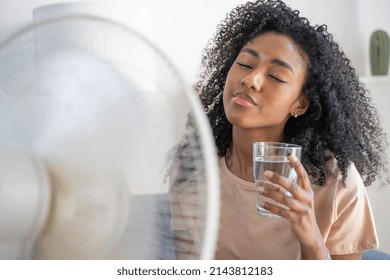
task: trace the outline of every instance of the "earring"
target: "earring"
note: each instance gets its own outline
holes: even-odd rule
[[[294,111],[291,115],[295,118],[299,117],[298,116],[298,114]]]

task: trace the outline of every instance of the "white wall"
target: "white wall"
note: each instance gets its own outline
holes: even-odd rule
[[[380,243],[380,248],[386,252],[390,252],[390,238],[389,211],[390,187],[385,187],[377,181],[375,184],[367,189],[370,197],[372,208],[374,212]],[[373,100],[378,110],[382,117],[383,126],[386,133],[390,136],[390,114],[388,108],[390,101],[390,81],[389,77],[365,77],[364,80],[368,88],[372,89],[373,95]],[[390,148],[387,151],[387,156],[390,163]]]
[[[156,0],[101,0],[100,2],[116,3],[121,2],[136,2],[147,3],[150,7],[150,11],[153,15],[155,28],[155,35],[153,39],[175,63],[187,79],[192,82],[199,60],[201,50],[213,33],[219,21],[235,6],[246,0],[203,0],[191,1],[169,0],[162,1]],[[304,15],[315,23],[326,23],[338,42],[342,45],[360,74],[369,75],[368,60],[368,42],[371,32],[378,28],[383,28],[390,32],[390,17],[386,15],[390,8],[390,1],[383,0],[286,0],[292,7],[300,10]],[[32,9],[38,6],[61,2],[76,2],[69,0],[0,0],[0,35],[5,34],[12,28],[18,27],[32,20]],[[80,0],[84,2],[98,2],[90,0]]]
[[[235,6],[246,0],[198,0],[194,1],[172,0],[146,0],[141,2],[149,5],[151,13],[145,14],[145,30],[139,23],[143,21],[138,19],[137,29],[143,32],[163,50],[179,69],[186,80],[190,83],[194,80],[202,49],[214,32],[219,21]],[[390,0],[286,0],[292,7],[301,10],[302,14],[315,23],[326,23],[337,40],[352,60],[353,65],[357,68],[358,73],[371,81],[367,84],[373,91],[374,96],[378,90],[376,79],[367,78],[370,74],[368,60],[368,45],[371,32],[378,28],[384,29],[390,34],[390,18],[387,14],[390,10]],[[0,38],[8,35],[12,31],[32,21],[32,10],[38,6],[61,2],[74,2],[72,1],[38,0],[0,0]],[[390,190],[369,189],[371,200],[378,226],[378,232],[381,242],[380,249],[390,252],[390,224],[388,223]],[[380,110],[387,127],[390,120],[390,110]],[[380,86],[380,94],[389,93],[390,89],[390,84],[386,81],[384,86]],[[130,24],[132,19],[122,15],[120,20]],[[108,0],[103,2],[117,3],[121,1]],[[151,31],[150,27],[150,18],[153,22]],[[136,2],[129,0],[126,2]]]
[[[120,5],[124,2],[130,3],[135,2],[150,6],[150,14],[145,15],[148,21],[151,13],[154,20],[154,34],[152,38],[149,28],[146,33],[147,37],[159,45],[162,50],[169,56],[181,71],[187,81],[192,82],[197,71],[197,67],[202,49],[212,35],[218,23],[231,8],[242,2],[237,0],[226,0],[214,1],[205,0],[191,1],[169,0],[102,0],[81,0],[80,2],[100,2]],[[65,3],[77,2],[70,0],[0,0],[0,35],[6,36],[12,29],[19,28],[31,21],[32,21],[32,10],[38,6],[56,3]],[[124,19],[121,14],[120,19],[131,23],[131,19]],[[142,27],[138,25],[137,30],[146,31]],[[144,21],[148,26],[151,23]]]
[[[320,24],[324,23],[328,25],[328,30],[335,35],[335,38],[340,44],[346,53],[351,59],[354,66],[360,75],[365,76],[370,75],[369,62],[369,41],[371,33],[377,29],[383,29],[390,33],[390,17],[387,15],[390,10],[390,1],[386,0],[345,0],[341,1],[337,0],[287,0],[287,2],[303,12],[301,13],[315,23]]]

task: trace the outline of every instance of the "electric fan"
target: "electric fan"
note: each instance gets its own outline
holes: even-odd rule
[[[170,62],[155,46],[134,30],[105,18],[81,15],[74,15],[32,24],[1,43],[0,50],[0,259],[175,259],[174,238],[170,225],[169,187],[165,180],[168,154],[185,133],[186,115],[191,114],[196,124],[197,144],[187,155],[205,183],[193,187],[196,194],[192,204],[201,238],[200,250],[192,254],[191,258],[209,259],[213,257],[217,234],[219,199],[218,169],[212,137],[201,105]]]

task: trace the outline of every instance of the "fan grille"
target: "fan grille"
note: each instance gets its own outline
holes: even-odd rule
[[[199,161],[199,170],[206,170],[204,177],[210,181],[207,185],[199,185],[196,212],[199,230],[204,238],[205,247],[194,254],[193,258],[212,258],[215,239],[215,230],[217,207],[217,181],[208,179],[218,177],[210,135],[200,108],[176,70],[161,52],[133,30],[106,19],[89,16],[71,16],[34,24],[14,35],[0,45],[0,146],[4,148],[23,149],[30,152],[44,164],[50,179],[50,186],[53,194],[50,206],[49,217],[36,244],[32,258],[49,259],[143,259],[174,258],[173,233],[169,228],[170,216],[167,184],[163,182],[166,171],[166,158],[169,151],[183,136],[187,113],[194,111],[201,128],[200,151],[193,151],[192,157],[206,156]],[[214,202],[215,210],[209,208],[211,198]]]

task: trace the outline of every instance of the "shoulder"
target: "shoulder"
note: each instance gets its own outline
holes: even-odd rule
[[[350,162],[345,175],[342,172],[339,167],[338,162],[333,153],[327,151],[325,155],[329,158],[326,163],[326,171],[327,177],[326,184],[329,184],[329,182],[336,183],[341,187],[350,189],[354,189],[362,187],[364,188],[363,180],[356,167],[354,162]]]
[[[344,176],[338,165],[337,159],[330,153],[328,153],[329,159],[326,164],[326,168],[327,176],[326,185],[328,185],[331,181],[334,185],[336,183],[340,189],[347,189],[351,191],[354,189],[356,190],[358,189],[365,188],[362,178],[357,169],[354,162],[350,162],[346,173]]]
[[[363,180],[356,167],[354,163],[351,163],[348,169],[347,174],[345,180],[345,184],[341,184],[339,187],[338,194],[338,198],[339,202],[343,201],[343,199],[346,200],[345,203],[351,203],[354,201],[361,200],[361,199],[366,197],[367,195],[365,186]]]
[[[322,199],[326,198],[328,202],[332,201],[333,207],[336,212],[340,212],[352,203],[355,203],[359,200],[366,200],[365,196],[367,196],[364,184],[362,178],[353,162],[351,162],[344,176],[337,164],[337,160],[334,156],[330,156],[326,166],[327,178],[323,186],[313,184],[312,186],[318,199]]]
[[[332,172],[327,181],[325,187],[332,189],[333,187],[334,207],[336,217],[340,215],[348,209],[357,208],[370,209],[369,205],[368,200],[366,189],[362,178],[353,162],[351,162],[347,170],[347,173],[344,179],[340,170],[337,165],[337,159],[332,159],[328,166],[332,168]]]
[[[358,171],[354,163],[350,163],[344,183],[340,180],[335,189],[334,195],[333,212],[333,221],[330,234],[329,239],[333,239],[334,244],[333,248],[335,252],[342,254],[351,253],[376,248],[378,244],[374,220],[371,207],[366,189],[361,176]],[[341,241],[342,235],[345,235],[347,240]]]

